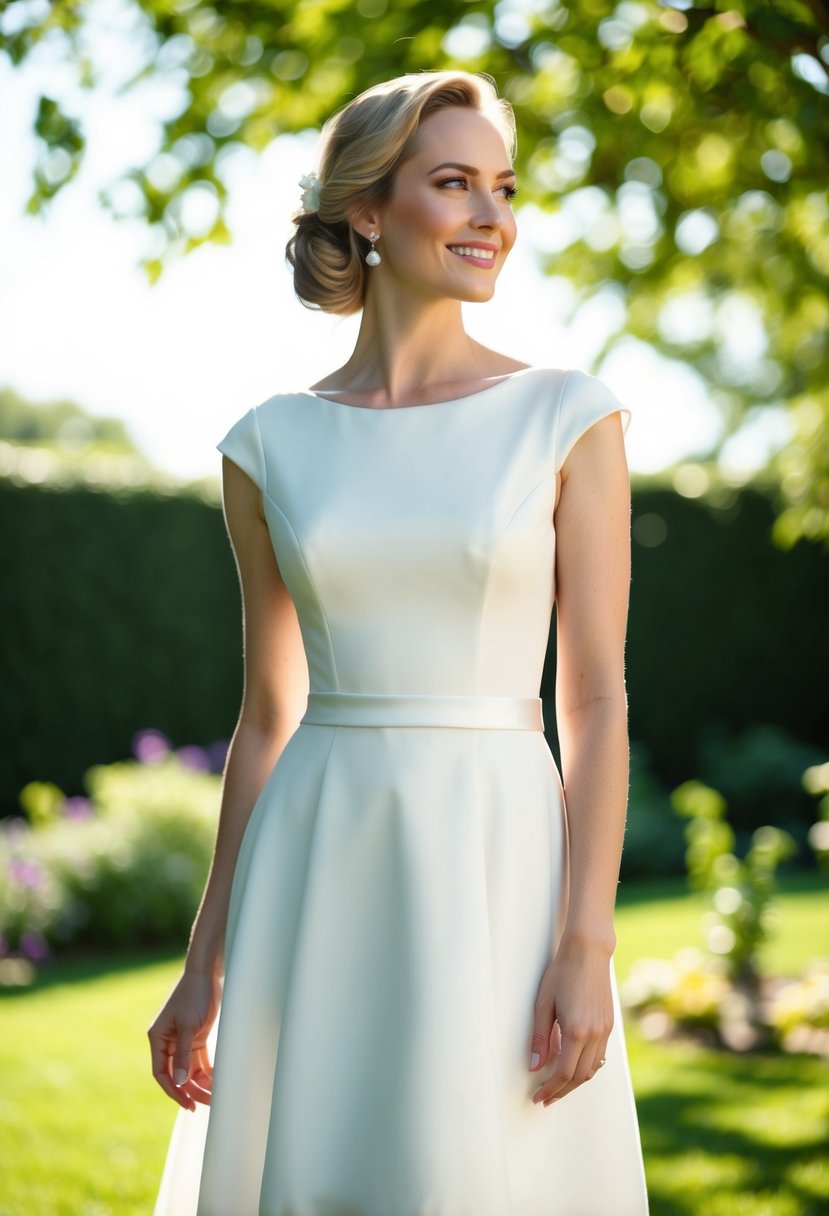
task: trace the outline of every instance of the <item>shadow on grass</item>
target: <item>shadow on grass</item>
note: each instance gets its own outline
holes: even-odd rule
[[[829,1138],[829,1097],[825,1084],[825,1063],[810,1056],[760,1054],[736,1057],[707,1051],[674,1053],[669,1046],[659,1052],[666,1064],[655,1089],[636,1094],[651,1200],[651,1216],[701,1216],[710,1212],[722,1216],[728,1213],[795,1213],[799,1216],[823,1216],[829,1209],[829,1176],[825,1151]]]
[[[15,987],[0,987],[0,1000],[12,1000],[60,986],[80,984],[127,973],[135,973],[160,965],[184,960],[184,951],[166,946],[120,953],[102,952],[66,955],[59,960],[43,964],[37,970],[35,978],[30,985]]]

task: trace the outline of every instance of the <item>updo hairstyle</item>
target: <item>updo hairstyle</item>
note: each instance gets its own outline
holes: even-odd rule
[[[318,174],[320,183],[318,211],[299,210],[292,218],[296,228],[286,245],[286,259],[293,269],[295,293],[306,307],[349,316],[363,308],[368,269],[364,261],[370,243],[352,227],[348,217],[365,204],[383,206],[390,198],[395,171],[406,158],[421,121],[438,110],[452,106],[466,106],[490,115],[500,125],[510,156],[514,155],[516,134],[515,119],[508,101],[498,97],[492,77],[455,70],[405,74],[366,90],[336,112],[323,125]]]

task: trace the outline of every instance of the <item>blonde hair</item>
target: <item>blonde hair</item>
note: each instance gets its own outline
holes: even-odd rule
[[[346,316],[361,310],[364,302],[367,269],[364,259],[370,243],[352,227],[349,217],[364,204],[382,206],[390,197],[395,171],[406,158],[421,121],[434,112],[452,106],[467,106],[490,116],[500,125],[510,157],[514,156],[516,140],[515,116],[508,101],[498,96],[493,79],[484,73],[448,70],[406,74],[369,88],[332,115],[323,126],[318,175],[320,181],[318,210],[297,212],[292,219],[296,227],[286,246],[286,258],[293,270],[295,292],[304,306]]]

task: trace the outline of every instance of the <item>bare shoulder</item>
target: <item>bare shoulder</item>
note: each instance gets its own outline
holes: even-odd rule
[[[262,493],[249,474],[224,453],[222,459],[223,501],[224,512],[231,534],[231,538],[235,539],[234,533],[244,534],[246,525],[257,520],[265,524],[265,518],[262,501]]]
[[[560,506],[566,494],[573,510],[582,510],[588,501],[629,504],[630,487],[629,472],[620,416],[617,411],[599,418],[588,427],[576,441],[556,474],[556,488],[554,515],[558,521],[561,517]]]
[[[346,368],[340,368],[310,386],[310,391],[324,391],[328,390],[337,391],[338,387],[346,376]]]
[[[583,475],[595,474],[598,465],[606,469],[613,467],[623,468],[627,471],[627,463],[622,422],[620,412],[616,410],[602,416],[591,423],[578,438],[563,462],[560,470],[561,478],[565,481],[577,470],[584,470]]]
[[[473,345],[481,370],[482,377],[487,378],[507,375],[519,371],[528,370],[532,365],[523,362],[501,352],[496,351],[476,342]]]

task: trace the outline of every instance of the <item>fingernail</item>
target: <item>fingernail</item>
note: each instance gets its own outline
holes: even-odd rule
[[[176,1086],[179,1087],[187,1080],[187,1074],[186,1070],[180,1068],[175,1070],[174,1079]]]
[[[540,1054],[536,1052],[531,1054],[530,1064],[530,1068],[533,1069],[537,1066],[540,1060]]]

